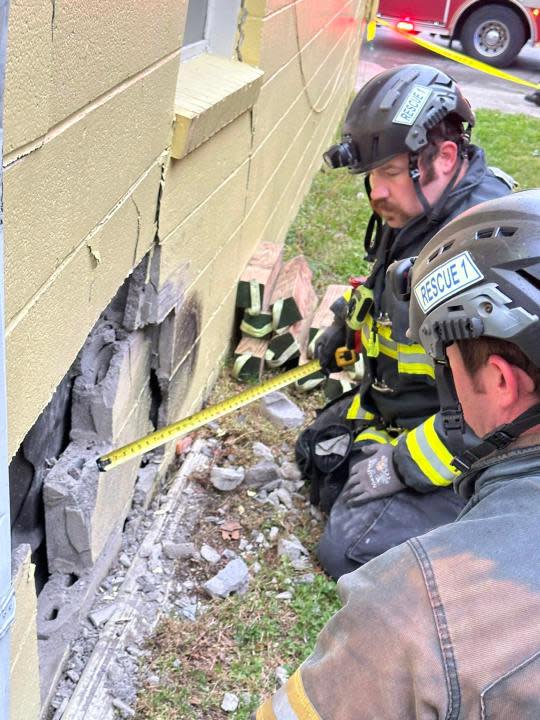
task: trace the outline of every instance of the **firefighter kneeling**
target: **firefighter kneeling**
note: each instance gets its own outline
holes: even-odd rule
[[[468,502],[456,521],[391,549],[340,580],[337,586],[345,607],[322,629],[315,651],[280,690],[257,711],[256,720],[340,720],[418,718],[540,718],[540,700],[540,478],[540,189],[489,201],[466,212],[442,229],[422,251],[409,272],[403,260],[390,268],[388,281],[402,298],[407,297],[406,279],[410,288],[410,336],[421,343],[434,362],[443,425],[457,446],[467,423],[476,435],[475,443],[462,448],[453,465],[458,470],[453,489]],[[447,285],[436,281],[437,293],[427,291],[441,272],[451,279]],[[385,482],[383,470],[373,469],[374,482]]]
[[[352,173],[366,173],[366,189],[374,212],[366,234],[365,249],[374,263],[367,281],[356,290],[355,325],[360,328],[365,375],[357,395],[341,399],[323,411],[297,442],[297,462],[312,489],[312,500],[331,513],[317,551],[321,566],[336,579],[391,547],[455,519],[464,504],[450,489],[457,470],[451,465],[452,451],[444,434],[434,379],[434,366],[420,344],[407,339],[408,302],[392,297],[384,280],[390,262],[417,255],[438,230],[458,214],[480,202],[509,194],[513,183],[499,171],[487,167],[482,150],[468,142],[476,118],[453,78],[438,69],[423,65],[406,65],[380,73],[363,86],[346,115],[341,143],[328,150],[325,157],[332,167],[347,167]],[[335,322],[315,345],[322,367],[332,372],[335,349],[345,342],[346,299],[334,306]],[[372,469],[384,468],[386,481],[374,482]],[[332,505],[345,482],[345,489]]]

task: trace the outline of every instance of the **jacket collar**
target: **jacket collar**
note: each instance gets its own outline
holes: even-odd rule
[[[474,464],[469,471],[458,476],[454,483],[454,488],[458,494],[466,498],[473,498],[479,495],[489,485],[496,482],[508,481],[517,475],[528,473],[540,475],[540,431],[520,436],[503,451],[496,452]]]

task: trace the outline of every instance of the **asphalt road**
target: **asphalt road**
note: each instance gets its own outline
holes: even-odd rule
[[[473,108],[497,109],[504,112],[519,113],[540,117],[540,107],[525,101],[523,96],[532,90],[525,87],[478,71],[429,51],[388,29],[379,27],[375,38],[370,44],[363,44],[357,80],[358,90],[368,79],[382,70],[408,63],[421,63],[433,65],[445,71],[457,80],[464,94],[469,100]],[[507,72],[535,83],[540,83],[540,47],[535,48],[526,45],[511,66],[503,69]],[[444,47],[448,47],[448,41],[422,34],[423,39],[432,41]],[[453,42],[453,50],[462,51],[459,42]]]

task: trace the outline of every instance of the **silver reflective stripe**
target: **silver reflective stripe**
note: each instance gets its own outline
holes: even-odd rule
[[[301,720],[293,710],[289,702],[286,691],[287,684],[276,692],[272,699],[272,707],[277,720]]]
[[[261,303],[259,283],[255,280],[250,280],[250,306],[247,310],[247,314],[257,315],[261,312]]]
[[[350,445],[350,436],[347,434],[343,434],[317,443],[315,447],[315,454],[319,456],[326,456],[332,454],[336,454],[344,457],[348,452]]]
[[[455,472],[450,471],[448,467],[441,461],[430,444],[424,430],[424,426],[420,425],[413,431],[415,435],[420,449],[428,462],[436,472],[450,484],[453,480],[455,476]]]

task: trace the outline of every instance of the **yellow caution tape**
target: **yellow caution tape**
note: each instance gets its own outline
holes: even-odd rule
[[[261,384],[250,388],[234,396],[214,405],[204,409],[184,419],[156,431],[116,450],[111,451],[97,459],[97,464],[100,471],[105,472],[135,457],[158,447],[171,440],[187,434],[199,428],[252,402],[320,370],[321,366],[317,359],[292,369]]]
[[[536,89],[540,89],[540,85],[523,79],[494,67],[485,63],[448,48],[443,48],[436,44],[418,37],[398,28],[388,21],[378,18],[377,23],[392,30],[400,35],[405,37],[414,43],[422,47],[447,58],[498,78],[528,87]]]
[[[376,20],[372,20],[368,22],[366,32],[366,40],[367,42],[371,42],[375,37],[376,33],[376,27],[377,23]]]

